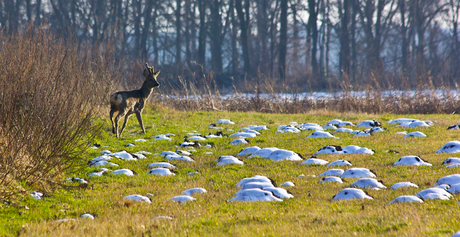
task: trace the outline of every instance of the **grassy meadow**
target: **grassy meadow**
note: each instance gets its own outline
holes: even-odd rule
[[[460,115],[407,115],[339,113],[317,111],[300,114],[275,114],[248,112],[182,112],[164,109],[155,110],[147,109],[143,115],[147,134],[142,134],[134,115],[130,120],[122,138],[117,140],[111,132],[108,116],[100,117],[98,122],[103,124],[102,132],[93,142],[103,145],[98,149],[88,149],[78,162],[79,168],[61,178],[73,177],[86,178],[90,184],[85,188],[75,188],[78,184],[68,183],[70,187],[49,191],[37,185],[28,190],[44,192],[48,196],[38,201],[26,193],[22,198],[10,204],[0,203],[1,235],[40,236],[266,236],[367,236],[371,235],[392,236],[449,236],[460,230],[460,210],[457,195],[447,201],[429,200],[421,204],[388,204],[399,195],[412,195],[433,185],[437,179],[450,174],[460,173],[458,168],[447,169],[440,163],[455,154],[434,153],[448,141],[459,140],[459,130],[445,130],[450,125],[459,123]],[[317,157],[331,162],[340,159],[346,159],[356,167],[370,168],[388,188],[381,190],[366,190],[373,200],[332,201],[332,197],[342,189],[350,186],[356,179],[344,179],[344,184],[332,183],[320,184],[318,175],[331,168],[324,166],[306,166],[297,161],[284,161],[276,162],[260,158],[242,158],[244,166],[232,165],[217,167],[215,160],[222,155],[235,155],[242,149],[250,146],[275,147],[299,152],[306,160],[320,148],[327,145],[359,145],[375,150],[375,155],[318,155]],[[212,143],[212,148],[196,148],[192,156],[195,162],[170,161],[178,167],[176,176],[158,176],[146,174],[148,164],[168,160],[155,155],[163,151],[175,151],[187,132],[195,131],[204,135],[217,132],[207,126],[222,118],[231,119],[236,125],[222,125],[224,134],[229,135],[248,125],[266,125],[270,127],[245,145],[228,145],[234,138],[228,137],[209,139],[201,144]],[[301,123],[310,122],[322,125],[336,118],[356,124],[364,120],[373,119],[381,122],[386,131],[367,137],[357,137],[344,133],[334,134],[341,139],[320,138],[316,139],[305,139],[312,131],[304,131],[296,134],[276,132],[278,126],[294,122]],[[274,180],[278,185],[287,181],[295,183],[295,187],[286,187],[295,197],[281,202],[228,202],[239,189],[234,185],[241,180],[255,175],[264,175]],[[125,150],[130,152],[147,151],[153,153],[145,159],[134,161],[110,160],[123,168],[131,169],[139,174],[132,177],[109,175],[88,178],[86,174],[99,169],[85,165],[87,161],[100,155],[100,151],[107,149],[115,152]],[[390,120],[403,117],[435,121],[434,125],[428,128],[402,128],[385,123]],[[395,167],[391,165],[403,155],[417,155],[434,166],[430,167]],[[194,195],[197,200],[182,204],[167,200],[182,193],[185,189],[200,187],[206,189],[207,193]],[[146,195],[151,194],[151,204],[142,203],[126,204],[122,198],[131,194]],[[420,131],[426,134],[427,138],[405,138],[401,135],[395,135],[399,131]],[[388,189],[393,183],[408,181],[418,184],[419,188]],[[154,141],[154,135],[173,133],[172,141]],[[94,220],[78,218],[82,213],[92,213],[96,215]],[[157,216],[169,216],[173,219],[152,219]],[[397,150],[400,154],[386,153],[387,150]],[[70,221],[57,221],[64,218],[76,218]],[[134,142],[142,137],[147,142]],[[129,143],[134,143],[136,147],[125,147]]]

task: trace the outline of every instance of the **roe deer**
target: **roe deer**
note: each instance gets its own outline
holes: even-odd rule
[[[110,117],[112,124],[112,132],[116,134],[117,138],[120,137],[125,127],[130,116],[135,113],[138,121],[143,133],[145,133],[145,129],[143,123],[141,113],[145,106],[146,101],[150,95],[152,91],[152,89],[160,85],[156,79],[161,70],[154,72],[154,67],[149,67],[147,63],[146,64],[147,69],[145,69],[143,73],[145,80],[142,86],[139,90],[126,91],[122,91],[114,93],[110,98],[110,102],[111,108],[110,113]],[[118,132],[118,122],[122,116],[124,118],[124,122],[120,132]],[[118,113],[114,120],[113,116],[118,110]]]

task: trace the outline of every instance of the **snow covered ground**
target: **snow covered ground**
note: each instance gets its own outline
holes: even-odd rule
[[[455,90],[426,90],[418,91],[386,90],[379,93],[375,92],[358,91],[346,92],[316,92],[288,93],[266,94],[237,93],[219,95],[221,99],[242,98],[253,98],[259,96],[260,98],[267,99],[288,101],[293,100],[321,100],[326,101],[328,100],[346,97],[354,97],[358,99],[363,99],[377,97],[406,97],[412,97],[416,95],[430,97],[435,97],[442,100],[447,98],[451,99],[460,100],[459,92]],[[174,95],[161,95],[162,99],[172,98],[173,99],[188,99],[199,100],[203,98],[209,97],[209,95],[205,95],[199,96],[191,95],[187,97],[181,97]]]

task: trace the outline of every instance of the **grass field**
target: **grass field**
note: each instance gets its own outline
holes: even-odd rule
[[[460,209],[456,195],[448,201],[432,200],[415,204],[388,204],[399,195],[412,195],[433,185],[437,179],[450,174],[460,173],[458,168],[446,169],[442,161],[456,154],[434,153],[447,142],[459,139],[460,130],[445,130],[450,125],[459,123],[460,115],[402,115],[344,114],[321,111],[295,115],[279,114],[215,112],[181,112],[166,110],[148,110],[143,114],[147,133],[142,134],[135,118],[131,119],[121,139],[117,140],[110,132],[108,120],[101,118],[105,128],[95,142],[103,146],[98,149],[88,149],[81,160],[81,169],[66,176],[85,178],[89,183],[88,188],[62,189],[47,193],[49,197],[37,200],[27,194],[18,202],[7,205],[1,204],[1,235],[44,236],[210,236],[228,235],[233,236],[348,236],[352,235],[365,236],[373,235],[396,236],[449,236],[460,230]],[[218,167],[214,161],[221,155],[235,155],[242,149],[249,146],[276,147],[298,152],[306,159],[325,145],[359,145],[375,150],[375,155],[317,155],[330,162],[340,159],[349,160],[354,166],[372,169],[388,188],[381,190],[366,190],[373,200],[332,201],[332,197],[342,189],[350,186],[357,179],[345,179],[342,184],[331,183],[321,184],[318,175],[331,168],[324,166],[306,166],[297,161],[284,161],[276,162],[260,158],[242,158],[244,166],[233,165]],[[228,135],[248,125],[266,125],[270,128],[245,145],[228,145],[235,138],[227,137],[210,139],[201,144],[212,143],[212,148],[196,148],[192,156],[196,162],[173,161],[177,168],[176,176],[157,176],[146,174],[148,164],[159,161],[167,161],[162,157],[154,155],[163,151],[175,151],[187,132],[195,131],[204,135],[216,132],[207,126],[222,118],[231,119],[236,125],[222,125],[224,134]],[[357,137],[344,133],[334,134],[341,139],[322,138],[305,139],[312,131],[304,131],[296,134],[276,132],[278,126],[294,122],[301,123],[310,122],[322,125],[335,118],[358,123],[364,120],[373,119],[380,121],[386,130],[369,137]],[[295,187],[286,187],[295,197],[281,202],[228,202],[239,189],[235,185],[240,179],[263,174],[279,184],[289,181],[295,183]],[[110,175],[88,178],[86,174],[99,169],[85,165],[87,161],[99,156],[102,149],[108,149],[114,152],[125,150],[130,152],[147,151],[153,153],[145,159],[136,161],[111,160],[123,168],[128,168],[139,174],[131,177]],[[428,128],[404,128],[385,124],[389,120],[403,117],[435,121],[434,125]],[[395,167],[391,165],[403,155],[417,155],[431,163],[433,167]],[[197,200],[182,204],[167,200],[194,186],[206,189],[207,193],[194,195]],[[135,203],[128,205],[122,200],[127,194],[152,194],[150,203]],[[426,134],[427,138],[405,138],[401,135],[395,135],[399,131],[421,131]],[[419,188],[388,189],[393,183],[408,181],[418,184]],[[172,141],[154,141],[153,136],[167,133],[176,134]],[[94,213],[97,217],[93,220],[78,218],[82,213]],[[169,216],[173,219],[152,219],[157,216]],[[399,151],[399,155],[385,152],[389,149]],[[76,218],[71,221],[57,221],[64,218]],[[136,147],[124,147],[129,143],[134,143]],[[141,137],[147,142],[134,142]],[[32,187],[37,191],[46,192],[38,187]]]

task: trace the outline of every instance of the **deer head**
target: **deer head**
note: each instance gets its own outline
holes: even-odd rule
[[[158,75],[160,72],[160,70],[159,70],[155,72],[154,68],[153,66],[149,67],[147,62],[146,64],[146,68],[143,73],[145,80],[146,85],[150,88],[154,88],[159,86],[160,85],[156,79]]]

